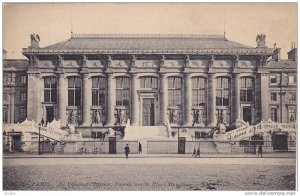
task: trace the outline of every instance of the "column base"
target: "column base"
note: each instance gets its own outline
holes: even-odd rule
[[[84,127],[90,127],[92,125],[89,123],[83,123],[79,126]]]

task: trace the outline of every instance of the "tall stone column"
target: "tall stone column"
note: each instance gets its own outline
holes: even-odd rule
[[[240,78],[239,74],[233,74],[234,84],[234,113],[235,113],[234,117],[233,122],[237,122],[235,121],[240,120],[241,116],[240,111],[241,113],[240,102]]]
[[[11,92],[10,95],[11,100],[10,101],[10,112],[11,110],[10,117],[10,122],[13,123],[14,123],[15,119],[14,117],[15,113],[15,92]]]
[[[66,108],[68,104],[68,94],[67,79],[64,74],[59,74],[58,89],[59,87],[58,93],[59,103],[58,101],[59,113],[59,117],[62,126],[66,126],[67,122]]]
[[[262,116],[261,114],[262,120],[268,120],[269,118],[269,100],[270,94],[268,86],[269,81],[269,77],[267,73],[260,73],[260,81],[261,99],[261,108]]]
[[[108,73],[110,74],[107,74],[107,108],[107,121],[106,125],[109,126],[113,126],[114,124],[114,118],[115,120],[114,113],[114,107],[116,104],[116,83],[112,73]]]
[[[41,84],[41,80],[39,77],[39,73],[38,75],[35,71],[31,71],[29,67],[28,74],[28,79],[27,98],[27,119],[29,120],[33,120],[38,123],[40,123],[41,119],[40,113],[41,107],[41,95],[40,90],[41,90],[40,86]]]
[[[138,125],[139,125],[139,110],[138,95],[137,91],[139,88],[139,86],[138,77],[136,73],[135,73],[131,75],[131,125],[135,126]]]
[[[167,75],[165,74],[161,74],[160,77],[160,96],[161,112],[160,110],[161,116],[160,114],[161,120],[161,124],[164,124],[168,122],[167,110],[168,102],[168,82]]]
[[[89,76],[89,74],[84,74],[83,77],[83,121],[82,125],[85,126],[90,126],[91,122],[90,108],[92,104],[91,102],[92,100],[91,80]]]
[[[183,76],[185,76],[184,81],[185,86],[184,84],[185,91],[184,98],[184,117],[185,115],[184,121],[184,125],[187,126],[191,126],[192,124],[192,118],[191,114],[192,108],[192,89],[191,78],[191,74],[189,73],[187,73]]]
[[[209,126],[216,126],[216,91],[215,78],[215,74],[213,73],[211,73],[207,76],[209,76],[208,81],[208,105],[207,109],[208,113],[208,122]]]

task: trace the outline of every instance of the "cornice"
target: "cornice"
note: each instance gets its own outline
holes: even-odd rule
[[[180,50],[176,49],[171,49],[145,50],[147,49],[139,50],[121,50],[117,49],[105,50],[100,49],[74,50],[56,50],[42,49],[24,48],[23,50],[23,54],[26,55],[45,54],[49,55],[50,54],[101,54],[218,54],[241,55],[272,55],[273,53],[273,49],[269,48],[261,48],[239,49],[200,49],[196,50],[184,49]]]

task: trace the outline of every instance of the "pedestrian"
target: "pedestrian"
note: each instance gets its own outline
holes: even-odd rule
[[[138,153],[141,154],[142,152],[142,146],[140,142],[139,141]]]
[[[51,145],[51,154],[55,153],[55,144],[53,142]]]
[[[44,126],[44,119],[42,117],[41,121],[41,125]]]
[[[196,149],[194,148],[193,152],[192,157],[196,157]]]
[[[200,148],[198,148],[197,151],[197,156],[195,157],[198,157],[199,156],[200,158]]]
[[[260,155],[262,158],[262,146],[261,144],[258,148],[258,157]]]
[[[128,154],[130,153],[130,149],[127,143],[126,146],[124,149],[125,151],[126,159],[128,159]]]

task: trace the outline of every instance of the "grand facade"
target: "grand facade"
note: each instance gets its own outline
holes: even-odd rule
[[[182,127],[209,131],[218,127],[222,124],[229,129],[234,128],[239,122],[244,121],[253,124],[270,119],[277,122],[296,122],[296,47],[289,54],[290,60],[280,60],[280,49],[266,48],[264,35],[257,35],[257,47],[251,47],[227,40],[224,36],[208,35],[204,36],[198,35],[86,35],[72,34],[71,38],[63,42],[41,48],[39,46],[40,39],[33,34],[31,38],[31,46],[22,50],[29,61],[28,76],[28,86],[27,119],[47,124],[54,119],[59,119],[63,127],[74,125],[85,132],[90,132],[96,129],[123,127],[128,123],[134,126],[157,126],[169,124],[173,127]]]

